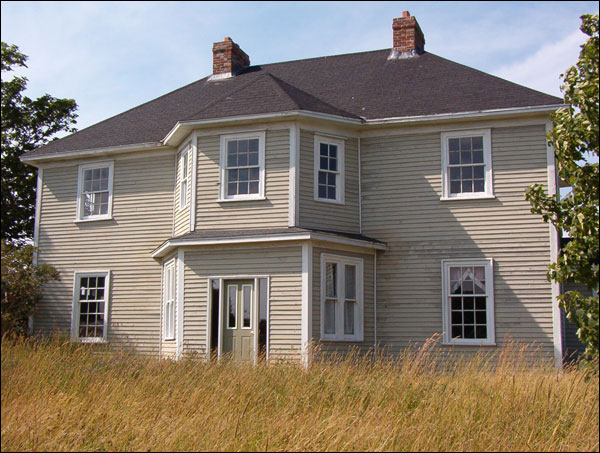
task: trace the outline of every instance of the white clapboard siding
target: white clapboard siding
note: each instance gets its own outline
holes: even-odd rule
[[[269,318],[270,328],[270,348],[269,353],[271,358],[287,358],[296,359],[300,357],[301,343],[302,261],[300,244],[261,244],[250,246],[204,247],[185,252],[184,335],[184,353],[196,352],[204,355],[206,351],[206,320],[207,286],[208,278],[217,276],[221,277],[245,275],[252,276],[270,276]]]
[[[358,166],[358,140],[354,138],[349,138],[344,141],[344,147],[345,157],[344,161],[345,169],[344,183],[345,187],[345,201],[343,205],[326,202],[314,201],[314,157],[315,153],[314,132],[308,130],[300,129],[300,167],[299,190],[299,216],[298,225],[303,227],[354,233],[358,233],[360,229],[359,220],[359,201]]]
[[[44,169],[39,242],[39,263],[52,265],[60,271],[60,281],[47,283],[38,311],[34,317],[34,331],[48,333],[54,330],[70,331],[73,293],[73,276],[75,271],[111,270],[108,340],[112,343],[131,346],[141,351],[156,353],[158,349],[161,299],[161,264],[151,258],[150,253],[171,235],[173,214],[173,153],[164,155],[147,156],[137,159],[114,157],[113,220],[75,223],[78,169],[77,165]]]
[[[545,126],[541,124],[531,126],[492,128],[491,140],[495,199],[488,200],[440,201],[442,194],[440,133],[362,138],[361,143],[362,207],[363,234],[387,242],[389,250],[379,255],[377,265],[377,293],[378,339],[394,352],[414,342],[422,342],[442,330],[442,296],[441,259],[460,258],[494,258],[496,341],[499,346],[510,340],[536,342],[543,354],[553,355],[551,287],[545,276],[550,259],[549,227],[536,215],[530,213],[530,205],[523,196],[529,184],[540,183],[547,187],[547,168]],[[458,351],[473,352],[482,348],[454,347]]]
[[[213,229],[288,227],[289,177],[289,129],[266,130],[265,157],[265,200],[253,200],[218,202],[220,182],[220,135],[198,137],[197,192],[197,202],[196,229],[200,230]]]

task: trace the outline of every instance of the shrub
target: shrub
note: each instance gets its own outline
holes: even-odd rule
[[[56,269],[48,265],[39,266],[33,263],[35,247],[28,245],[17,245],[8,241],[3,241],[1,247],[1,330],[2,334],[10,332],[21,334],[26,334],[28,317],[33,314],[42,293],[42,287],[47,281],[59,279],[59,274]]]

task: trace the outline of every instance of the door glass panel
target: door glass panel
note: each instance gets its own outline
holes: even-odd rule
[[[251,328],[251,313],[252,287],[248,285],[244,285],[243,288],[243,328]]]
[[[237,325],[237,285],[228,285],[228,315],[227,328],[235,329]]]

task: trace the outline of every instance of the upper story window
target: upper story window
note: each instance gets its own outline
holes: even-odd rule
[[[79,166],[78,181],[77,212],[77,221],[112,219],[112,211],[113,179],[114,162],[110,162],[92,163]]]
[[[264,166],[265,132],[252,133],[221,136],[221,189],[219,201],[264,199],[265,173]]]
[[[315,152],[314,165],[315,171],[314,196],[314,200],[344,204],[344,141],[315,135]]]
[[[109,288],[110,271],[103,271],[101,272],[76,272],[74,276],[75,280],[72,314],[72,338],[84,342],[99,342],[106,341],[107,337],[107,327],[106,322],[108,314]]]
[[[361,259],[341,256],[321,254],[321,340],[363,341],[363,263]]]
[[[443,199],[493,198],[492,175],[491,142],[490,129],[480,130],[449,132],[441,134],[442,148]]]
[[[179,209],[183,209],[187,206],[188,194],[189,167],[189,147],[188,146],[180,153],[179,160],[179,174],[180,184],[179,191],[180,189]]]
[[[444,342],[450,344],[481,345],[491,345],[495,344],[494,312],[493,260],[489,259],[478,259],[468,260],[463,259],[459,260],[442,260],[444,338]]]

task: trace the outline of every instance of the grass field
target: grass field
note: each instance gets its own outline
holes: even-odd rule
[[[375,365],[357,357],[330,363],[315,363],[307,370],[294,364],[252,365],[227,362],[208,364],[192,360],[164,361],[117,351],[99,353],[97,348],[55,340],[41,341],[3,339],[1,362],[1,451],[44,450],[76,451],[121,450],[161,451],[166,450],[265,451],[269,450],[352,451],[598,451],[598,377],[574,369],[559,373],[548,365],[531,366],[520,361],[524,351],[514,349],[494,358],[498,365],[492,368],[483,356],[467,362],[456,362],[448,367],[439,367],[439,358],[428,348],[406,352],[398,361],[379,360]]]

